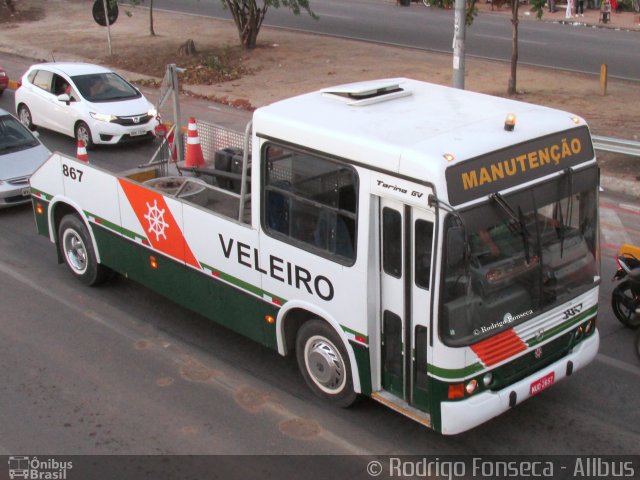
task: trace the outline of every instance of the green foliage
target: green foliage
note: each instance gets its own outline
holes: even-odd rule
[[[536,18],[541,19],[543,15],[543,10],[546,3],[546,0],[531,0],[530,3],[531,7],[531,11],[536,13]]]
[[[478,10],[476,6],[477,0],[465,0],[465,25],[470,26],[473,22],[474,18],[478,15]],[[451,9],[455,7],[455,0],[430,0],[430,5],[440,8],[447,9]]]

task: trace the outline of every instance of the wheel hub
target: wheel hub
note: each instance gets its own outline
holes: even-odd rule
[[[308,352],[308,364],[310,372],[317,382],[328,388],[336,388],[341,384],[344,373],[344,369],[342,364],[340,358],[335,351],[333,346],[326,342],[320,340],[314,342]]]
[[[81,272],[86,268],[87,260],[85,247],[81,239],[74,234],[68,234],[65,239],[65,251],[68,259],[72,267],[76,270]]]

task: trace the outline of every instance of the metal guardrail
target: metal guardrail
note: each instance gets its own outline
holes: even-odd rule
[[[636,156],[640,157],[640,141],[626,140],[608,137],[592,135],[593,144],[595,149],[598,150],[617,153],[621,153],[627,155]]]

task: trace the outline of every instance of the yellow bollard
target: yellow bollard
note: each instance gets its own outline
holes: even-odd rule
[[[605,97],[607,90],[607,82],[608,68],[607,64],[601,64],[600,73],[600,85],[601,95]]]

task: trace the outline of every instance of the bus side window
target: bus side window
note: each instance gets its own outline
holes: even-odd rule
[[[415,231],[414,235],[415,249],[415,265],[414,269],[415,283],[419,288],[429,289],[432,257],[433,231],[434,226],[432,222],[419,219],[415,223]]]
[[[265,193],[262,217],[265,230],[281,240],[346,265],[354,264],[356,258],[358,177],[354,168],[339,162],[309,153],[277,146],[268,146],[263,153],[263,186]]]
[[[384,272],[399,279],[402,275],[402,218],[399,212],[390,208],[384,207],[382,216],[383,258],[383,268]]]

